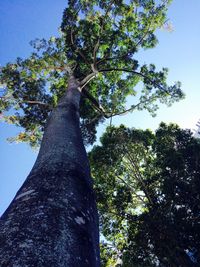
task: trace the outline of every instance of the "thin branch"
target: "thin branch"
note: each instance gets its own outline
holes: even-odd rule
[[[102,117],[99,115],[98,115],[96,116],[87,123],[87,125],[91,125],[99,119]],[[83,122],[85,121],[83,120],[82,120]]]
[[[93,52],[93,59],[94,61],[93,60],[95,67],[96,65],[96,55],[99,47],[100,41],[100,37],[99,37],[96,44],[95,44]]]
[[[151,21],[147,28],[147,31],[145,32],[144,33],[138,42],[136,43],[135,48],[137,48],[141,43],[150,31],[150,29],[152,21]],[[153,11],[156,11],[154,9],[154,5],[149,12],[149,14]],[[154,15],[154,12],[153,13],[152,15]]]
[[[99,32],[98,38],[96,43],[94,47],[93,53],[94,63],[95,68],[96,66],[96,55],[99,47],[100,41],[101,36],[103,32],[103,28],[105,24],[106,18],[115,0],[114,0],[112,1],[111,1],[101,21],[101,26]]]
[[[106,118],[108,118],[104,109],[94,97],[84,88],[82,90],[82,94],[89,99],[97,111],[98,111]]]
[[[40,101],[36,101],[27,100],[19,102],[22,103],[26,103],[36,105],[34,104],[48,107],[52,107],[48,104]]]
[[[81,87],[79,89],[82,94],[89,99],[95,108],[97,110],[106,117],[105,112],[105,111],[101,105],[99,103],[85,88],[85,87],[90,81],[96,77],[96,73],[94,72],[90,74],[85,77],[80,83]]]
[[[131,53],[132,53],[132,51],[133,49],[131,49],[121,56],[111,57],[103,58],[96,62],[98,63],[95,64],[99,64],[103,62],[104,61],[109,61],[117,59],[125,58],[127,56]],[[151,21],[149,25],[148,25],[147,29],[138,41],[134,47],[134,50],[137,48],[148,34],[149,32],[150,34]],[[149,13],[153,11],[155,11],[153,6],[152,8],[149,12]],[[137,8],[135,10],[136,12],[136,16],[137,14]],[[151,14],[151,16],[153,15],[155,14]],[[165,2],[167,2],[166,0]]]
[[[59,70],[63,71],[67,69],[66,68],[61,66],[49,66],[47,67],[46,65],[45,69],[49,70],[47,69],[52,70]]]
[[[83,58],[86,64],[90,65],[90,64],[85,56],[76,46],[74,42],[73,34],[73,30],[71,28],[70,38],[71,36],[71,44],[75,51],[77,51],[79,55]]]
[[[121,112],[115,113],[111,115],[108,115],[107,118],[110,118],[112,115],[112,117],[125,115],[130,112],[137,108],[138,107],[142,104],[148,103],[149,101],[154,99],[154,98],[156,99],[154,95],[150,97],[144,101],[141,101],[135,105],[133,105],[129,108]]]
[[[91,79],[95,78],[98,73],[99,72],[95,70],[93,66],[93,64],[91,64],[91,69],[92,67],[93,72],[89,74],[81,81],[80,80],[80,84],[83,88]]]
[[[143,74],[139,72],[124,68],[112,68],[110,69],[100,69],[99,72],[105,72],[120,71],[127,72],[135,74],[140,76],[144,78],[149,78],[147,77]]]
[[[13,96],[12,99],[16,100],[16,103],[21,104],[25,103],[24,104],[38,105],[48,107],[51,109],[53,108],[48,104],[40,101],[23,100],[20,100],[22,101],[15,99]],[[4,97],[0,97],[0,99],[5,99],[9,100],[10,97],[2,96]]]
[[[81,86],[79,90],[82,91],[82,90],[90,81],[96,77],[96,74],[92,73],[90,74],[83,79],[80,83]]]
[[[142,104],[144,104],[155,97],[154,95],[152,96],[148,99],[144,101],[142,101],[126,110],[118,113],[106,114],[106,113],[103,107],[98,103],[96,99],[89,94],[85,89],[84,92],[83,92],[90,101],[91,99],[91,101],[96,109],[106,118],[108,118],[120,115],[124,115],[131,111],[135,109]],[[149,79],[149,81],[162,90],[169,94],[168,92],[159,85],[154,82],[149,78],[145,75],[139,72],[133,71],[125,68],[121,69],[117,68],[117,69],[112,68],[114,69],[105,69],[99,70],[99,72],[103,72],[118,71],[123,71],[133,73],[147,79]],[[82,84],[81,91],[85,85],[92,79],[95,77],[97,72],[96,73],[92,73],[90,74],[81,81],[81,86]]]
[[[123,68],[113,68],[109,69],[100,69],[99,72],[105,72],[120,71],[125,72],[132,73],[136,75],[141,76],[141,77],[149,80],[152,84],[160,89],[170,95],[169,92],[162,87],[157,83],[144,74],[140,72],[134,71],[129,69]]]
[[[131,161],[130,160],[130,154],[124,145],[123,144],[124,150],[123,157],[126,162],[126,167],[129,174],[131,176],[138,181],[143,188],[144,189],[142,189],[145,194],[145,197],[148,199],[149,203],[153,204],[153,203],[150,198],[148,193],[148,189],[146,189],[146,186],[143,181],[143,178],[140,172],[139,168],[137,168],[137,166]],[[129,183],[131,183],[135,186],[132,182],[129,181]],[[128,155],[129,158],[127,158],[127,153]],[[130,163],[132,167],[129,166]],[[132,175],[133,172],[133,177]]]
[[[130,53],[134,53],[135,52],[135,48],[134,47],[128,51],[120,56],[117,56],[109,57],[109,55],[106,57],[99,59],[96,63],[96,65],[98,65],[105,61],[109,61],[116,60],[125,59]],[[112,45],[111,46],[112,48]]]
[[[143,204],[147,204],[146,203],[140,194],[139,196],[130,185],[131,184],[127,184],[129,183],[127,182],[122,178],[120,176],[116,175],[116,174],[115,172],[115,177],[121,181],[123,183],[130,189],[132,194],[135,195],[139,200],[140,198],[140,200]]]
[[[129,53],[133,52],[131,50],[126,53],[120,56],[109,57],[105,57],[101,59],[98,60],[96,64],[98,65],[99,64],[105,61],[117,60],[122,59],[129,55]]]
[[[0,96],[0,99],[9,99],[10,97],[11,96],[3,95],[5,96]]]
[[[142,186],[143,188],[143,190],[147,198],[152,205],[154,204],[152,200],[152,199],[149,194],[148,189],[145,184],[143,180],[143,178],[140,172],[138,165],[135,161],[134,159],[127,149],[124,147],[125,150],[128,156],[127,160],[128,158],[128,160],[131,164],[133,168],[133,170],[138,180]]]
[[[94,70],[93,71],[95,72],[88,74],[90,75],[88,75],[80,82],[80,86],[81,86],[79,89],[82,94],[89,99],[97,111],[99,111],[105,118],[109,118],[109,115],[107,115],[104,109],[96,99],[85,89],[85,87],[91,80],[95,78],[98,72]]]
[[[137,43],[136,42],[135,48],[136,48],[141,44],[144,39],[148,34],[150,31],[150,24],[147,30]]]
[[[113,117],[111,113],[110,120],[110,128],[112,125],[112,119]]]

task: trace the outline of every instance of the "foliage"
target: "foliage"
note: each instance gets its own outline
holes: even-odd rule
[[[2,89],[0,95],[0,104],[1,120],[20,126],[25,130],[17,136],[15,140],[29,142],[33,146],[39,145],[46,120],[50,111],[55,107],[66,89],[69,75],[74,74],[80,84],[83,93],[80,110],[81,120],[81,126],[86,144],[95,142],[96,126],[106,118],[138,109],[146,109],[154,114],[158,107],[157,100],[168,105],[182,98],[183,94],[180,88],[180,83],[171,86],[167,86],[167,69],[157,70],[154,65],[140,65],[134,55],[141,49],[153,48],[158,43],[154,32],[165,24],[167,7],[171,1],[163,0],[157,1],[151,0],[129,1],[115,0],[109,1],[103,0],[99,1],[95,0],[90,1],[84,0],[68,0],[68,6],[64,11],[61,37],[52,37],[48,40],[36,40],[30,43],[35,51],[26,59],[17,59],[14,63],[9,63],[0,69],[0,82]],[[136,96],[130,108],[126,106],[126,96]],[[143,83],[143,88],[139,89],[135,85]]]
[[[89,156],[91,165],[92,174],[95,180],[95,186],[100,216],[100,224],[101,232],[104,237],[104,248],[102,256],[104,260],[104,266],[112,266],[105,260],[116,259],[116,255],[122,258],[124,267],[137,266],[183,267],[190,266],[198,266],[200,261],[200,230],[199,226],[200,200],[199,188],[200,184],[200,141],[192,137],[191,131],[181,129],[176,125],[172,124],[168,125],[162,123],[156,132],[131,129],[121,126],[119,128],[109,127],[101,139],[101,145],[94,147]],[[106,252],[106,241],[108,245],[108,256]]]

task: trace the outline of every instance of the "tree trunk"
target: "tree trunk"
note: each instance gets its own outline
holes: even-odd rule
[[[95,267],[100,266],[99,252],[98,218],[88,160],[82,139],[79,124],[79,106],[80,94],[77,81],[71,76],[68,86],[68,89],[56,108],[51,114],[48,120],[38,157],[29,175],[12,202],[1,218],[0,227],[0,266],[3,267],[71,267],[86,266]]]

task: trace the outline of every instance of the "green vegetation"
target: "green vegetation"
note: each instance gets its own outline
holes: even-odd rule
[[[60,267],[73,262],[73,255],[64,258],[62,249],[57,252],[61,263],[57,263],[51,248],[58,249],[57,242],[68,251],[73,248],[77,249],[76,265],[81,258],[85,242],[91,249],[89,253],[90,260],[84,255],[87,266],[99,266],[98,249],[97,217],[87,161],[79,132],[78,115],[78,104],[76,100],[76,92],[81,91],[80,110],[80,124],[84,144],[93,144],[96,139],[96,127],[107,118],[144,109],[155,115],[160,103],[170,105],[184,97],[179,82],[169,86],[167,82],[167,68],[157,70],[155,64],[143,65],[135,58],[140,50],[154,48],[158,42],[155,33],[165,24],[167,17],[166,12],[171,0],[132,0],[128,1],[116,0],[69,0],[68,5],[64,12],[61,28],[62,33],[60,37],[53,37],[48,40],[36,40],[31,43],[34,50],[28,59],[18,58],[15,62],[9,63],[0,69],[0,81],[2,89],[0,97],[0,111],[2,120],[23,128],[23,132],[10,140],[27,142],[33,147],[39,146],[44,132],[43,145],[33,171],[27,180],[29,192],[40,191],[36,204],[41,201],[48,202],[48,193],[59,210],[57,220],[64,222],[61,227],[69,227],[74,234],[71,240],[59,228],[57,236],[53,231],[48,239],[49,245],[44,248],[42,241],[38,248],[34,243],[32,255],[39,250],[39,257],[34,256],[40,265],[50,257],[49,264]],[[187,132],[174,125],[167,126],[163,123],[154,135],[152,132],[126,128],[122,126],[118,128],[110,127],[101,139],[102,145],[94,147],[90,154],[91,168],[94,179],[100,215],[100,230],[106,239],[101,245],[103,266],[113,266],[120,257],[123,261],[123,267],[138,266],[166,266],[190,266],[191,261],[185,252],[199,249],[199,227],[196,223],[199,215],[199,206],[196,202],[199,197],[199,143]],[[86,236],[81,248],[77,244],[82,232],[78,231],[86,221],[74,213],[74,205],[77,211],[81,205],[83,214],[87,213],[85,209],[94,211],[90,218],[96,217],[93,223],[86,224]],[[28,206],[22,209],[20,205],[29,205],[28,202],[18,204],[15,199],[11,206],[10,211],[21,210],[21,214],[13,213],[20,224],[27,216]],[[3,246],[2,262],[5,263],[5,254],[7,262],[15,261],[18,246],[10,258],[11,248],[5,236],[1,244],[6,243],[10,251]],[[50,203],[51,216],[45,204],[41,219],[51,218],[47,224],[50,230],[55,217]],[[24,242],[17,229],[8,228],[10,241]],[[33,220],[35,229],[39,225],[33,209],[28,215]],[[2,233],[8,223],[9,211],[3,218]],[[28,258],[24,253],[18,260],[21,265],[27,263]],[[28,237],[35,231],[23,225]],[[73,213],[73,224],[69,215],[66,219],[66,214],[70,209]],[[36,186],[45,178],[45,188]],[[127,97],[132,98],[132,105],[127,107]],[[40,236],[39,240],[43,240],[43,231],[39,228]],[[20,195],[23,196],[26,191],[22,186]],[[86,240],[91,240],[90,233],[93,238],[94,245]],[[80,181],[85,181],[84,186],[80,187]],[[61,184],[64,180],[66,188]],[[51,117],[49,125],[47,118]],[[73,186],[68,186],[70,180]],[[87,205],[81,204],[87,200]]]
[[[199,231],[200,197],[199,189],[200,161],[200,143],[198,139],[193,138],[190,131],[181,129],[176,125],[172,124],[168,125],[162,123],[155,134],[148,130],[144,131],[135,129],[131,129],[121,126],[119,128],[109,127],[102,137],[100,146],[95,146],[89,155],[91,164],[92,174],[94,178],[100,216],[101,233],[107,238],[102,244],[102,256],[105,261],[104,266],[114,266],[109,262],[118,260],[119,256],[123,261],[123,266],[181,266],[198,266],[200,241]],[[193,254],[194,263],[190,260],[186,252]]]
[[[157,29],[162,28],[166,21],[166,12],[170,1],[163,0],[157,1],[150,0],[140,1],[124,1],[120,0],[106,1],[68,1],[68,6],[64,12],[61,37],[52,37],[47,41],[43,39],[31,42],[34,50],[28,59],[18,58],[14,63],[9,63],[0,69],[0,83],[2,88],[0,99],[1,120],[20,126],[24,129],[19,135],[11,140],[29,142],[32,147],[40,145],[45,123],[50,112],[56,107],[59,100],[66,90],[69,75],[73,73],[80,83],[82,94],[80,111],[82,132],[85,144],[92,144],[95,140],[96,126],[106,118],[146,108],[153,116],[157,110],[159,101],[168,105],[183,98],[183,93],[180,88],[180,82],[168,87],[167,82],[167,69],[157,70],[154,64],[142,65],[136,59],[137,52],[143,49],[154,48],[158,42],[155,33]],[[126,105],[127,96],[135,96],[130,107]]]

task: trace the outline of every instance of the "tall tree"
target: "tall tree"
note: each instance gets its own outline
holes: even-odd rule
[[[165,0],[155,1],[151,0],[139,1],[102,1],[70,0],[63,16],[62,31],[62,36],[58,38],[53,37],[49,40],[37,40],[31,43],[35,50],[28,59],[19,59],[1,68],[0,79],[3,88],[0,101],[1,116],[2,120],[23,127],[24,131],[12,140],[29,142],[33,146],[41,145],[39,154],[35,164],[29,175],[9,207],[1,218],[0,259],[1,266],[99,266],[98,218],[89,167],[80,129],[86,145],[95,141],[96,126],[104,119],[138,109],[146,109],[152,113],[158,108],[156,100],[169,104],[182,98],[183,94],[178,83],[172,86],[167,86],[167,68],[157,72],[154,64],[140,66],[134,55],[141,48],[153,48],[157,42],[154,32],[165,23],[167,7],[170,2]],[[126,97],[137,95],[131,107],[126,108]],[[143,89],[136,90],[135,85],[143,81]],[[81,118],[79,127],[79,104]],[[42,143],[41,138],[44,132]]]
[[[116,262],[119,257],[123,260],[123,267],[138,266],[153,266],[171,267],[199,266],[199,253],[200,241],[199,232],[200,196],[199,192],[200,152],[200,141],[192,137],[190,131],[181,129],[176,125],[167,125],[162,123],[154,135],[149,129],[145,131],[126,128],[122,126],[118,128],[110,127],[101,139],[102,145],[94,147],[90,154],[91,168],[94,179],[100,215],[100,228],[102,233],[106,238],[102,245],[102,256],[104,260],[104,266],[112,266],[111,262]]]

